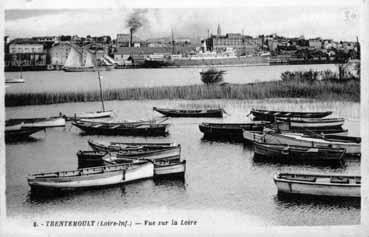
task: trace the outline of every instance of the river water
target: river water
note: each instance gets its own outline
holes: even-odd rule
[[[269,100],[205,100],[197,101],[175,100],[141,101],[107,101],[106,107],[114,110],[116,119],[139,119],[152,118],[160,115],[151,110],[153,106],[191,108],[222,107],[230,114],[221,119],[211,118],[172,118],[167,121],[171,123],[169,136],[152,138],[134,137],[81,135],[79,129],[69,124],[64,128],[55,128],[34,134],[32,139],[26,141],[6,144],[6,185],[7,216],[14,219],[21,218],[32,221],[51,216],[57,218],[63,216],[67,213],[71,216],[79,214],[114,214],[124,217],[140,208],[141,215],[154,216],[158,213],[177,210],[182,213],[191,211],[210,219],[218,215],[230,220],[248,220],[248,224],[277,225],[317,225],[360,224],[360,203],[351,201],[307,199],[284,199],[277,196],[277,190],[272,179],[274,172],[301,172],[347,174],[360,175],[360,163],[354,160],[348,161],[344,167],[333,167],[302,165],[291,165],[254,161],[253,156],[253,148],[240,143],[222,142],[204,140],[197,126],[202,122],[236,122],[247,121],[246,115],[252,107],[285,110],[334,111],[333,117],[345,117],[345,128],[349,128],[349,135],[360,136],[360,125],[359,121],[360,107],[359,103],[345,102],[318,102],[313,100],[291,99],[271,99]],[[187,160],[185,180],[164,180],[160,181],[146,180],[134,183],[102,189],[76,192],[53,198],[41,198],[30,194],[26,178],[27,174],[41,172],[74,169],[78,166],[76,151],[89,149],[87,139],[110,141],[143,142],[174,142],[182,145],[182,158]],[[77,103],[37,106],[14,107],[6,108],[6,118],[55,116],[60,112],[71,114],[77,111],[96,111],[101,105],[97,102],[91,103]],[[52,74],[61,72],[46,72]]]
[[[129,69],[115,70],[102,72],[103,79],[102,81],[104,89],[116,88],[166,86],[201,84],[200,75],[201,68],[161,68],[157,69]],[[51,92],[60,91],[75,91],[98,90],[97,73],[95,72],[74,73],[61,71],[44,71],[40,72],[29,71],[23,73],[23,78],[25,79],[25,83],[7,85],[6,93],[33,92],[43,92],[47,91]],[[291,65],[269,66],[229,67],[218,67],[225,70],[224,81],[230,83],[244,83],[265,81],[280,80],[280,74],[285,71],[314,70],[328,70],[337,71],[337,67],[332,64],[322,64],[318,65]],[[6,78],[17,78],[20,76],[18,72],[6,72]]]

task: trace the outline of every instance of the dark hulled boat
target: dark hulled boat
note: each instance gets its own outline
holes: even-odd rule
[[[199,126],[200,131],[204,134],[205,137],[218,138],[225,138],[237,140],[243,140],[243,131],[241,130],[258,131],[263,131],[264,127],[270,124],[270,122],[253,122],[251,123],[201,123]]]
[[[174,147],[179,147],[180,145],[173,143],[134,143],[114,142],[109,142],[107,143],[94,141],[92,140],[88,140],[88,143],[93,150],[98,151],[107,151],[111,152],[126,151],[143,150],[141,149],[154,150],[159,150],[166,149]]]
[[[277,118],[322,118],[332,114],[332,111],[316,112],[303,112],[283,111],[266,110],[256,109],[252,109],[250,112],[251,115],[253,115],[253,120],[274,121],[276,117]]]
[[[153,110],[158,112],[168,117],[213,117],[222,118],[224,110],[222,109],[214,109],[194,110],[188,110],[172,109],[168,109],[153,107]]]
[[[343,158],[345,153],[345,149],[340,148],[318,147],[311,147],[292,145],[276,144],[264,143],[254,142],[254,149],[255,155],[260,157],[265,158],[283,161],[297,162],[301,161],[320,162],[332,162],[336,163],[341,162]]]
[[[5,140],[8,141],[14,141],[23,140],[29,138],[29,136],[44,129],[45,128],[39,127],[31,127],[29,128],[21,128],[17,130],[5,130]]]
[[[300,119],[292,118],[276,118],[277,122],[283,122],[288,124],[292,129],[295,128],[316,129],[337,128],[341,128],[344,122],[344,118],[298,118]]]
[[[138,136],[164,136],[168,134],[168,128],[169,124],[149,124],[151,123],[146,124],[114,123],[115,124],[106,123],[102,123],[86,121],[75,121],[71,124],[79,128],[88,134],[114,135]]]

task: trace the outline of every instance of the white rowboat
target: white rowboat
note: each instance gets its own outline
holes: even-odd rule
[[[324,196],[347,197],[353,197],[357,198],[360,197],[361,177],[359,176],[330,175],[301,174],[283,173],[277,173],[273,178],[278,190],[278,193],[293,194],[307,195]]]
[[[135,164],[114,165],[86,168],[70,171],[66,171],[46,173],[35,174],[28,176],[28,183],[32,189],[70,189],[94,187],[105,186],[124,183],[136,180],[154,177],[153,171],[154,169],[152,162],[145,162],[147,163]]]

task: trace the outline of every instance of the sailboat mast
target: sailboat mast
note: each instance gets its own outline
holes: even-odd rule
[[[100,96],[102,104],[102,108],[104,112],[105,110],[104,102],[103,98],[102,87],[101,82],[100,71],[98,71],[99,86],[100,88]]]

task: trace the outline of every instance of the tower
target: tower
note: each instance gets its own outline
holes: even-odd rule
[[[221,35],[221,29],[220,24],[218,24],[217,31],[217,35]]]

